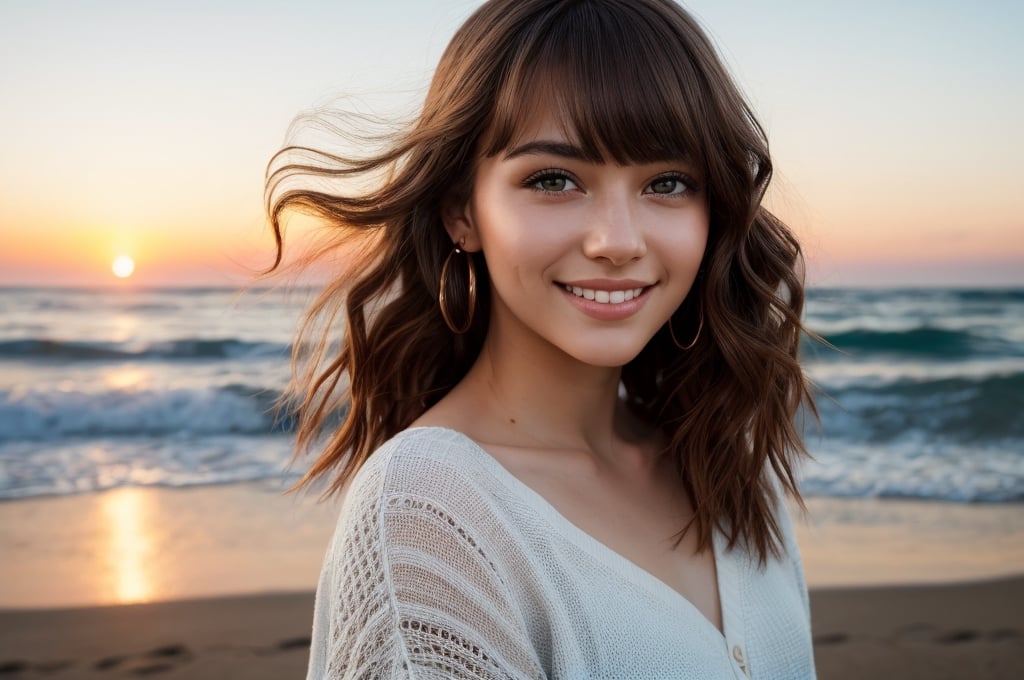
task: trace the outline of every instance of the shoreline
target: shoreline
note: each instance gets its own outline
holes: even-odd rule
[[[164,601],[281,592],[302,592],[314,589],[340,506],[337,499],[319,504],[313,495],[284,494],[278,482],[267,482],[177,489],[127,487],[98,493],[7,501],[0,505],[0,609],[54,608]],[[1024,504],[975,505],[886,499],[807,498],[807,518],[789,504],[809,587],[900,585],[976,581],[1013,575],[1024,569]]]
[[[307,662],[314,593],[300,592],[182,600],[154,603],[75,608],[14,610],[0,608],[0,672],[11,677],[106,678],[154,674],[168,679],[242,677],[256,680],[303,676]],[[818,678],[841,680],[868,677],[933,678],[999,678],[1024,676],[1024,612],[1015,604],[1024,601],[1024,574],[1010,578],[940,585],[815,588],[811,591],[812,622]]]

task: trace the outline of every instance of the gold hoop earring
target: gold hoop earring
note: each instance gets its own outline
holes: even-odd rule
[[[476,280],[475,267],[472,255],[463,251],[460,246],[464,247],[464,239],[462,239],[445,260],[441,271],[438,300],[442,316],[449,329],[456,334],[465,334],[471,326],[474,318],[476,297]],[[460,326],[455,324],[448,308],[449,266],[454,254],[462,254],[466,256],[468,273],[467,318],[464,324]]]
[[[703,328],[704,322],[703,306],[701,303],[698,328],[692,341],[687,345],[681,345],[675,335],[672,323],[672,317],[669,318],[668,323],[671,338],[676,346],[681,350],[685,351],[692,349],[695,345],[700,335]]]

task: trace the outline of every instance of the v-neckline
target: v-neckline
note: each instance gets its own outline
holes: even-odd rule
[[[712,528],[712,550],[722,628],[720,629],[688,598],[649,571],[593,536],[571,521],[541,494],[511,472],[492,454],[463,432],[442,426],[419,426],[404,431],[410,433],[420,430],[432,430],[450,433],[468,445],[491,470],[492,474],[502,479],[508,488],[516,492],[543,516],[552,526],[596,558],[616,568],[624,577],[638,579],[644,583],[648,590],[678,603],[685,609],[697,617],[726,645],[731,621],[726,596],[733,584],[724,582],[734,573],[734,565],[727,565],[729,557],[724,549],[723,538],[717,529]]]

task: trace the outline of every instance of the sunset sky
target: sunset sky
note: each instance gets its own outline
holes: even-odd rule
[[[478,3],[467,0],[332,2],[72,2],[0,0],[0,285],[104,285],[115,283],[110,264],[118,254],[134,257],[139,285],[233,285],[244,282],[244,268],[266,264],[272,250],[262,211],[263,172],[295,114],[347,94],[379,102],[393,110],[414,108],[449,37]],[[984,3],[942,1],[778,2],[695,0],[686,4],[710,31],[768,131],[778,172],[769,205],[796,228],[808,248],[812,285],[1024,285],[1024,193],[1019,159],[1024,158],[1024,41],[1024,3],[992,0]]]

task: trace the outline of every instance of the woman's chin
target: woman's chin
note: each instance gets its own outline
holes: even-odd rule
[[[605,344],[599,347],[589,347],[577,348],[569,354],[577,360],[591,366],[607,368],[621,368],[637,357],[645,344],[625,343],[619,346]]]

